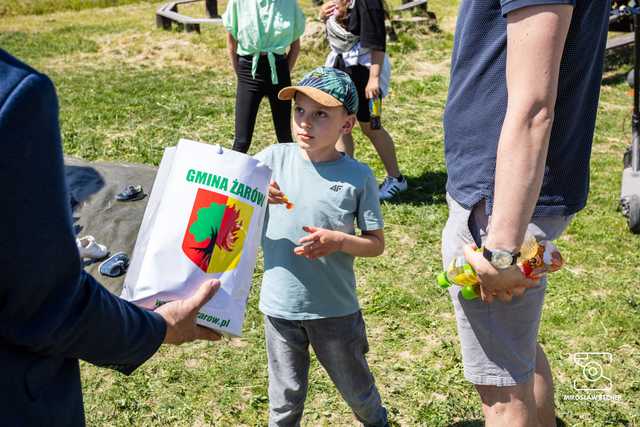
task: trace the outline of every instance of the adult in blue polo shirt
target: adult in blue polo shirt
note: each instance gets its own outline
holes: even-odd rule
[[[609,0],[461,0],[452,60],[451,80],[444,120],[449,218],[443,232],[443,259],[445,266],[455,256],[465,254],[481,278],[482,300],[467,301],[461,298],[458,286],[451,290],[461,344],[465,377],[476,386],[481,398],[487,425],[555,425],[552,376],[543,349],[536,343],[546,283],[525,280],[513,262],[527,230],[540,239],[555,239],[561,234],[574,214],[585,206],[589,181],[589,161],[594,130],[606,40],[609,6]],[[484,248],[483,253],[474,252],[472,242]]]

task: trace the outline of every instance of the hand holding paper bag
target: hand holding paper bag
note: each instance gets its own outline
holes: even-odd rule
[[[187,299],[170,302],[161,306],[154,311],[161,315],[167,324],[167,330],[163,344],[180,344],[196,340],[204,340],[215,341],[221,339],[220,335],[211,330],[197,325],[196,322],[196,317],[201,308],[216,294],[220,287],[220,280],[213,279],[202,284],[198,289],[194,295]]]

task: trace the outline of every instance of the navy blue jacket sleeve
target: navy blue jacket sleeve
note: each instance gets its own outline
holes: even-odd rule
[[[43,355],[82,359],[95,364],[107,366],[129,373],[155,353],[165,336],[166,324],[159,315],[145,311],[111,294],[81,268],[72,227],[69,199],[66,188],[58,116],[57,98],[53,84],[47,77],[32,70],[13,80],[2,74],[0,68],[0,184],[2,189],[0,219],[0,343]]]

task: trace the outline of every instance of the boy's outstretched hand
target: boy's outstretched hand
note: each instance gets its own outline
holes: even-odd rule
[[[285,204],[285,207],[289,210],[293,209],[294,205],[280,189],[276,181],[271,181],[268,191],[268,202],[271,204]]]
[[[344,242],[345,234],[341,232],[309,226],[304,226],[303,230],[310,234],[304,237],[299,240],[300,246],[294,248],[294,254],[305,257],[308,259],[313,260],[341,250]]]
[[[284,194],[281,190],[277,182],[272,180],[269,186],[268,191],[268,202],[271,204],[285,204],[288,200]]]

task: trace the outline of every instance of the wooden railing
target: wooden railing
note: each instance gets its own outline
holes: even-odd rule
[[[156,24],[158,28],[162,28],[170,31],[174,23],[179,31],[193,32],[194,31],[200,33],[200,24],[221,24],[222,20],[218,14],[217,4],[217,0],[205,0],[205,8],[209,18],[195,18],[180,14],[178,11],[178,5],[182,4],[198,2],[203,0],[175,0],[161,6],[156,12]]]

